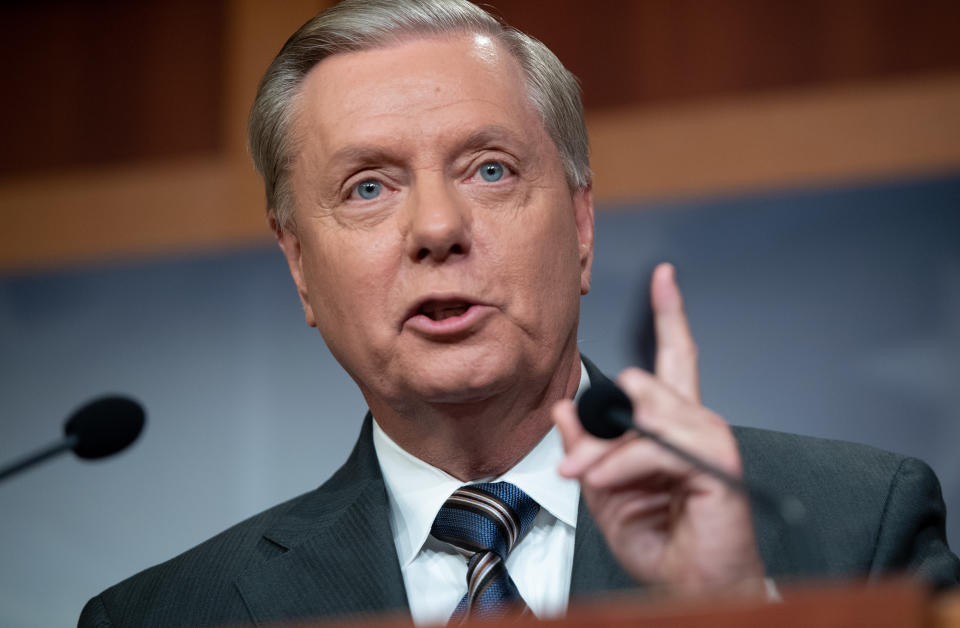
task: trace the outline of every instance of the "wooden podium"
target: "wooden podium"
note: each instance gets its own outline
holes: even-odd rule
[[[690,628],[694,627],[727,628],[741,627],[816,628],[960,628],[960,597],[956,594],[936,596],[916,583],[902,580],[871,584],[817,585],[783,588],[781,602],[710,599],[683,602],[666,600],[644,604],[609,599],[603,604],[590,604],[573,608],[562,623],[570,628],[589,626],[671,628]]]
[[[518,628],[695,628],[802,628],[960,628],[960,592],[934,594],[911,581],[893,580],[867,584],[802,585],[782,588],[783,601],[769,602],[727,599],[649,599],[642,601],[624,595],[600,598],[572,606],[564,619],[539,621],[532,617],[500,622],[472,621],[460,625],[466,628],[488,628],[495,626]],[[379,621],[296,624],[300,628],[315,626],[347,625],[357,628],[396,628],[412,626],[408,619],[385,618]]]

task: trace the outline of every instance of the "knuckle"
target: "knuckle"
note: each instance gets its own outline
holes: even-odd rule
[[[642,390],[648,383],[652,376],[647,372],[637,367],[630,367],[620,372],[616,379],[617,384],[622,388],[626,390]]]
[[[735,438],[729,424],[723,417],[707,408],[701,406],[701,410],[699,414],[702,425],[711,431],[716,442],[727,443],[735,443]]]

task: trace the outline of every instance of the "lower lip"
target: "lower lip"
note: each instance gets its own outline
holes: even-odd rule
[[[492,306],[478,305],[471,305],[463,314],[437,321],[422,314],[417,314],[406,321],[405,326],[425,336],[440,339],[450,339],[474,331],[494,310]]]

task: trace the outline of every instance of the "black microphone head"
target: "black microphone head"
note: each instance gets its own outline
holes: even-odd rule
[[[77,456],[87,459],[95,459],[105,457],[118,452],[130,445],[140,434],[145,422],[145,412],[140,404],[126,397],[108,396],[93,400],[74,412],[64,426],[64,433],[68,436],[74,436],[78,439],[72,448]]]
[[[632,417],[633,410],[631,401],[622,390],[608,380],[592,382],[590,388],[584,392],[578,403],[578,411],[581,423],[586,430],[595,437],[606,439],[616,438],[624,433],[632,422],[625,417]]]

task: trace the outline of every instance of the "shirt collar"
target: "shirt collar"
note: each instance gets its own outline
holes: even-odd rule
[[[449,496],[463,484],[460,480],[412,455],[394,442],[374,420],[373,429],[373,443],[385,482],[390,504],[391,524],[401,567],[405,567],[415,558],[426,541],[436,514]],[[560,476],[555,469],[564,455],[559,431],[554,426],[528,454],[504,474],[488,481],[505,481],[513,483],[537,501],[543,509],[568,526],[575,529],[579,499],[579,486],[577,482]],[[575,400],[589,387],[589,378],[581,361],[581,376]]]

